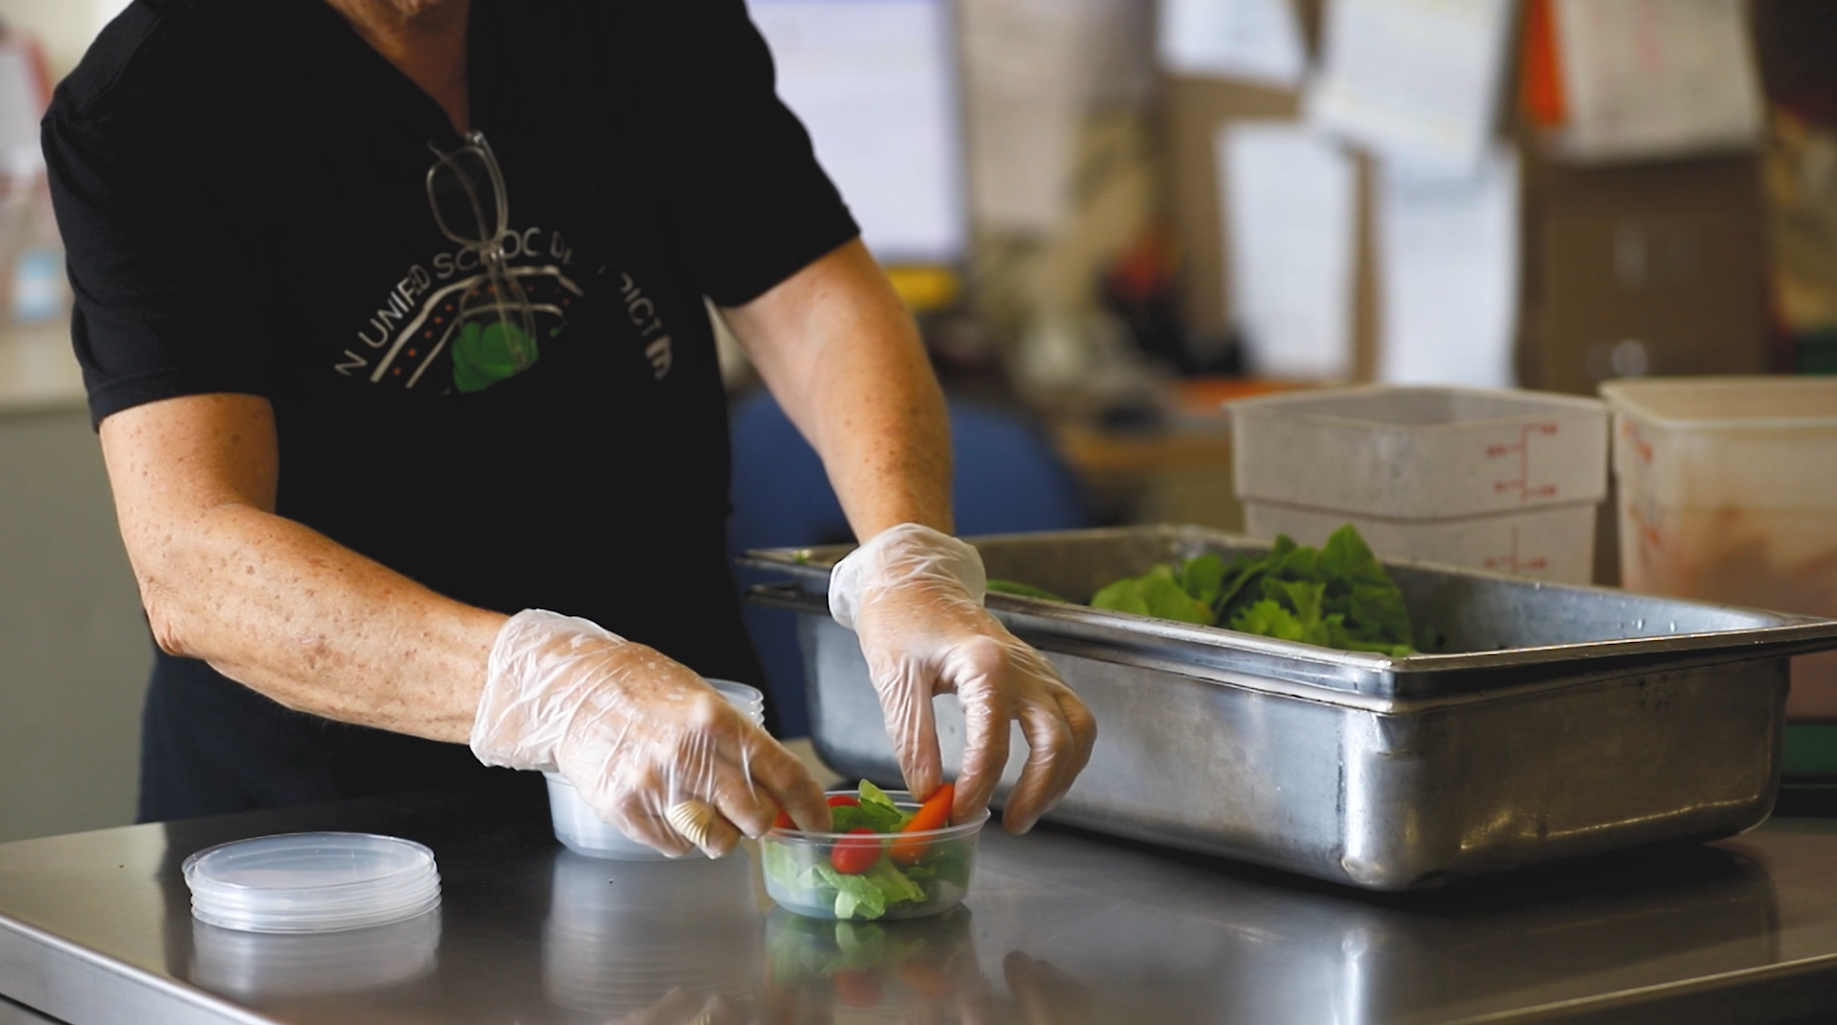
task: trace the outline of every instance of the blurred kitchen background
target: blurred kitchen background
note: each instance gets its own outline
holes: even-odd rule
[[[954,409],[960,529],[965,535],[1155,521],[1243,529],[1223,400],[1345,382],[1513,387],[1589,395],[1611,377],[1837,373],[1837,3],[1803,0],[748,0],[779,64],[781,89],[921,323]],[[131,819],[140,699],[151,652],[67,338],[69,298],[36,141],[45,98],[122,0],[0,0],[0,342],[0,840],[121,824]],[[737,446],[732,549],[847,541],[846,527],[816,463],[731,345],[724,352]],[[800,672],[788,614],[749,611],[790,735],[801,733]],[[1619,581],[1612,501],[1600,505],[1592,577]]]

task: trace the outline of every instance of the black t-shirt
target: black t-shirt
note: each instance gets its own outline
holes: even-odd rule
[[[703,299],[744,304],[857,233],[800,125],[774,94],[770,56],[737,0],[472,0],[468,63],[471,119],[501,166],[508,211],[508,272],[528,298],[533,337],[506,328],[479,299],[495,286],[476,249],[443,234],[429,199],[429,171],[464,145],[437,104],[360,38],[323,0],[135,0],[56,92],[43,138],[77,301],[72,329],[96,421],[134,405],[190,394],[234,391],[271,400],[281,447],[278,511],[455,599],[506,612],[536,606],[588,617],[713,675],[753,676],[722,552],[728,470],[724,398]],[[488,778],[466,751],[291,714],[192,661],[160,656],[148,703],[142,815],[164,817]]]

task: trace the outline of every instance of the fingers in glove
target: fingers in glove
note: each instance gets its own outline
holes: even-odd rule
[[[800,760],[762,730],[755,729],[748,737],[746,753],[748,771],[769,798],[788,813],[799,828],[812,831],[828,831],[832,823],[824,792]],[[760,835],[772,824],[769,818],[761,830]]]
[[[930,796],[942,782],[942,766],[932,702],[933,689],[929,680],[918,678],[919,667],[908,662],[874,672],[873,677],[882,702],[886,728],[908,789],[921,800]]]
[[[682,857],[695,848],[667,822],[661,810],[652,808],[652,803],[639,794],[632,792],[619,800],[609,821],[629,838],[652,848],[672,858]]]
[[[776,815],[777,805],[749,775],[745,764],[726,763],[718,766],[707,786],[705,800],[717,810],[725,820],[746,836],[757,838],[769,830]]]
[[[1009,759],[1009,721],[1014,717],[1008,688],[1000,684],[1011,670],[1009,647],[991,639],[979,639],[964,645],[952,655],[964,660],[946,669],[946,677],[960,681],[955,685],[965,718],[965,748],[953,806],[952,821],[967,821],[988,806]]]
[[[692,798],[674,804],[667,810],[665,818],[676,833],[700,849],[711,859],[717,859],[729,853],[740,840],[739,833],[717,808],[704,800]]]
[[[1097,721],[1089,709],[1070,688],[1061,685],[1055,692],[1055,699],[1073,734],[1076,745],[1070,770],[1063,789],[1053,797],[1054,802],[1064,794],[1090,761],[1097,736]]]
[[[1027,701],[1020,707],[1018,717],[1030,751],[1020,777],[1004,805],[1003,826],[1011,833],[1023,833],[1031,829],[1058,794],[1068,787],[1072,778],[1071,762],[1075,755],[1076,742],[1070,728],[1056,702]]]

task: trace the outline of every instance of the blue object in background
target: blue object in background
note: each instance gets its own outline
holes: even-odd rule
[[[955,526],[960,535],[1076,529],[1093,525],[1085,498],[1075,477],[1032,421],[1016,411],[953,400],[948,404],[953,445]],[[855,540],[818,458],[768,392],[760,388],[737,402],[729,418],[733,449],[732,514],[728,529],[729,554],[736,558],[748,549],[850,543]],[[762,663],[784,738],[808,735],[802,664],[793,613],[750,605],[745,606],[745,623]],[[735,572],[741,588],[784,578],[739,566]]]

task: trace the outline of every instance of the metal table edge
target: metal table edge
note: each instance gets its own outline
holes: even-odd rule
[[[36,1012],[69,1022],[97,1025],[272,1025],[271,1021],[219,997],[101,955],[18,920],[0,914],[0,995]]]
[[[1445,1020],[1439,1025],[1514,1025],[1561,1021],[1657,1021],[1776,1022],[1782,1013],[1796,1018],[1830,1009],[1828,999],[1837,989],[1837,953],[1735,970],[1682,981],[1667,982],[1510,1010]],[[1721,1016],[1709,1006],[1698,1004],[1685,1014],[1678,1001],[1700,1001],[1713,997],[1740,1001],[1764,987],[1794,982],[1808,982],[1827,975],[1824,999],[1807,1002],[1803,1007],[1784,1006],[1777,990],[1769,992],[1769,999],[1750,1009],[1755,1013],[1737,1019]],[[1636,1011],[1637,1018],[1626,1017]]]

